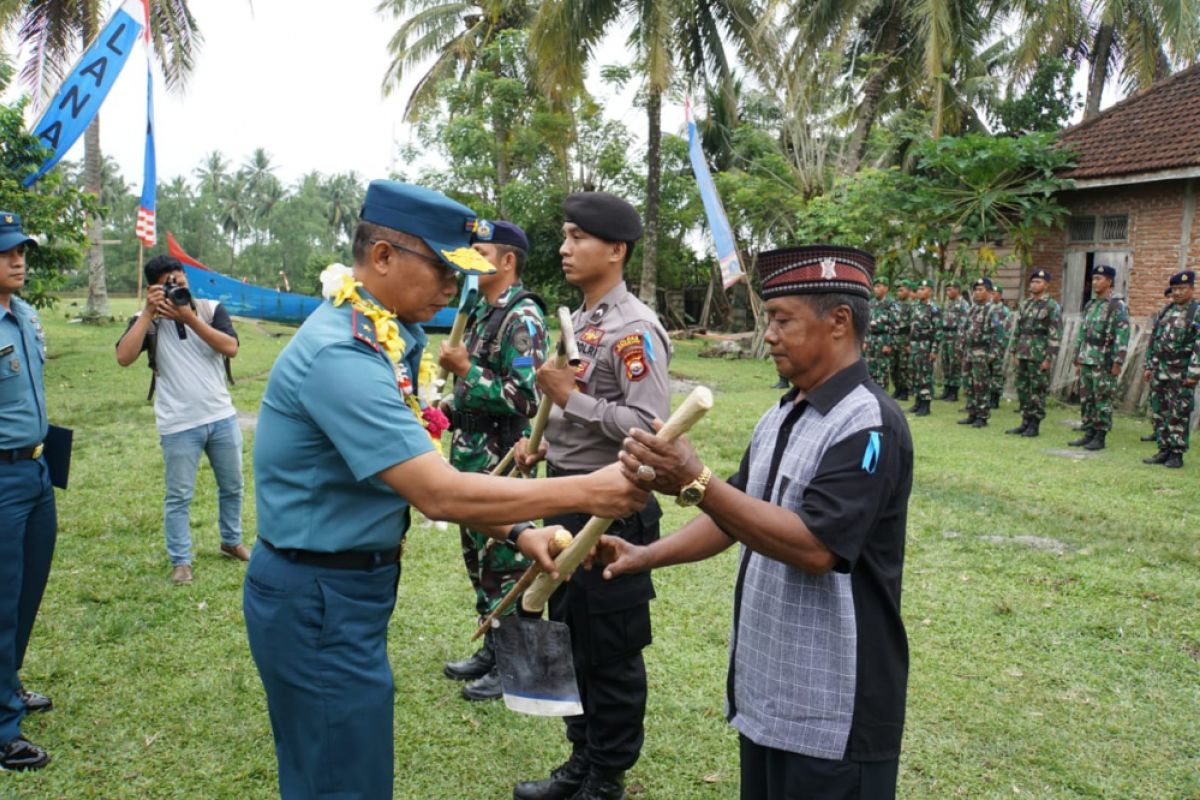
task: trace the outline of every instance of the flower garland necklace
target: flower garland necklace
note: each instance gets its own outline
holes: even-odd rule
[[[362,284],[354,279],[352,271],[342,264],[332,264],[321,273],[322,293],[336,307],[348,301],[354,309],[373,323],[377,343],[392,363],[399,389],[404,400],[430,436],[439,452],[441,435],[449,426],[449,421],[441,410],[422,402],[415,391],[412,379],[403,358],[406,348],[396,316],[375,303],[365,299],[358,291]]]

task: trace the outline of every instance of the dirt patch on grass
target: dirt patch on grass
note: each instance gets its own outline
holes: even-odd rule
[[[1067,545],[1060,541],[1052,538],[1026,535],[1019,535],[1010,537],[995,535],[986,535],[979,538],[983,541],[995,544],[1015,544],[1025,546],[1037,550],[1059,554],[1066,553]]]

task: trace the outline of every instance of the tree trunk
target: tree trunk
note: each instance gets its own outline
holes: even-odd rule
[[[902,30],[901,11],[893,6],[884,24],[879,43],[874,52],[879,59],[863,88],[863,98],[860,107],[859,119],[846,151],[846,155],[842,168],[842,175],[851,175],[856,172],[866,151],[869,134],[881,103],[887,78],[887,70],[894,58]]]
[[[1099,113],[1102,94],[1108,75],[1108,69],[1113,40],[1113,29],[1111,25],[1102,24],[1097,32],[1093,48],[1089,75],[1087,96],[1084,114],[1085,120],[1095,116]]]
[[[102,243],[103,231],[101,219],[94,214],[87,219],[88,233],[91,244],[87,255],[88,275],[88,295],[83,317],[87,319],[104,319],[110,316],[106,283],[104,256]],[[100,148],[99,119],[98,114],[85,131],[84,182],[85,191],[94,194],[98,199],[101,194],[101,171],[102,157]]]
[[[662,91],[651,86],[647,103],[648,123],[648,144],[647,157],[648,171],[644,220],[643,257],[639,298],[651,309],[657,311],[657,246],[661,169],[661,123]]]

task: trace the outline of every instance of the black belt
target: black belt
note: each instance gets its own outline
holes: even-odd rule
[[[592,470],[572,470],[562,469],[548,463],[547,466],[547,477],[566,477],[591,474]]]
[[[524,417],[512,415],[498,415],[476,412],[453,410],[450,415],[451,427],[465,433],[482,433],[515,436],[519,438],[528,422]]]
[[[398,547],[380,551],[346,551],[330,553],[288,548],[278,548],[261,537],[257,540],[268,549],[293,562],[327,568],[353,570],[367,570],[398,563],[402,548]]]
[[[44,446],[40,443],[31,447],[11,449],[0,449],[0,462],[12,463],[19,460],[34,459],[38,458],[42,453]]]

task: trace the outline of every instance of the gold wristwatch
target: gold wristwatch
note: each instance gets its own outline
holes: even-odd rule
[[[704,465],[700,474],[693,481],[682,487],[676,500],[677,504],[682,507],[689,507],[698,505],[703,500],[707,486],[712,476],[711,469]]]

